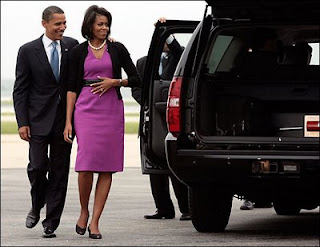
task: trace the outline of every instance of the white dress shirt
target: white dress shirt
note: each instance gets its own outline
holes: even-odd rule
[[[46,54],[48,58],[49,63],[51,64],[51,56],[53,48],[52,43],[53,41],[50,39],[44,34],[42,40],[46,53]],[[60,40],[56,40],[57,43],[56,48],[58,52],[59,56],[59,70],[60,72],[61,60],[61,49]]]

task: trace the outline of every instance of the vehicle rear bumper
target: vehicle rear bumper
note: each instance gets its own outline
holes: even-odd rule
[[[171,171],[183,182],[188,185],[198,183],[222,184],[233,188],[235,193],[240,192],[249,188],[268,188],[269,190],[292,187],[294,191],[301,191],[320,187],[320,170],[319,153],[315,152],[307,152],[303,153],[293,152],[291,154],[287,152],[278,153],[260,154],[257,152],[251,154],[247,152],[243,155],[239,152],[231,152],[228,154],[214,150],[177,149],[177,139],[168,133],[166,140],[166,153],[168,165]],[[253,163],[261,160],[269,160],[279,164],[279,170],[270,172],[263,172],[253,173]],[[298,171],[284,171],[281,167],[286,162],[294,162],[298,164]]]

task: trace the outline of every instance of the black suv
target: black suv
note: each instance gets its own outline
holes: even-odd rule
[[[320,204],[319,123],[319,74],[319,46],[320,36],[319,27],[320,5],[318,0],[306,0],[230,1],[208,0],[202,22],[169,20],[165,23],[157,23],[149,51],[143,83],[140,123],[141,160],[143,173],[165,173],[170,169],[189,189],[189,202],[193,225],[200,232],[223,231],[228,223],[234,196],[254,201],[265,200],[273,203],[276,213],[280,215],[297,215],[301,209],[316,209]],[[185,48],[177,67],[172,81],[161,80],[158,73],[161,50],[166,39],[172,33]]]

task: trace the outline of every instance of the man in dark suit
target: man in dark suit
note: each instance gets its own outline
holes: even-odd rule
[[[42,12],[42,24],[46,32],[39,38],[20,47],[18,54],[16,68],[16,78],[13,93],[13,100],[20,138],[29,142],[29,161],[27,172],[31,187],[31,197],[32,207],[26,218],[26,227],[32,228],[39,222],[41,209],[46,203],[46,217],[42,222],[44,229],[43,237],[51,238],[56,236],[54,232],[58,227],[65,202],[68,180],[70,160],[71,145],[65,142],[63,136],[66,114],[66,101],[68,62],[68,53],[79,41],[63,36],[66,26],[66,19],[63,10],[55,6],[49,6]]]
[[[168,175],[164,174],[149,174],[152,193],[157,210],[155,214],[151,215],[145,215],[144,218],[149,219],[171,219],[175,217],[175,213],[174,206],[170,197],[169,184],[169,176],[178,202],[179,209],[182,214],[180,220],[191,220],[188,204],[188,188],[183,184],[172,174]],[[159,73],[160,77],[165,80],[171,80],[182,53],[183,49],[174,37],[171,34],[167,39],[162,52],[162,69],[160,63]],[[147,57],[145,56],[137,60],[137,69],[142,79],[143,77],[144,70]],[[132,89],[132,97],[141,105],[141,87],[136,87]],[[160,18],[159,21],[166,21]]]

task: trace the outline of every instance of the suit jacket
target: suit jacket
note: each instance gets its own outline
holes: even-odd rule
[[[160,76],[161,79],[166,80],[171,80],[174,74],[177,65],[179,61],[183,51],[183,46],[182,48],[176,39],[174,39],[169,45],[168,43],[169,51],[163,62],[162,61],[163,67],[163,71],[161,75]],[[140,75],[143,80],[143,77],[144,73],[147,57],[148,56],[145,56],[137,60],[137,68]],[[133,87],[132,90],[132,96],[140,105],[141,103],[141,87]]]
[[[15,112],[18,125],[19,128],[23,126],[30,126],[31,131],[31,135],[48,135],[53,127],[57,109],[59,102],[64,106],[60,108],[65,111],[60,115],[65,117],[66,94],[67,90],[66,81],[68,73],[68,55],[70,51],[78,42],[77,40],[65,36],[61,41],[61,58],[60,77],[59,82],[56,81],[46,54],[42,41],[42,35],[41,37],[20,47],[18,54],[16,68],[16,78],[13,93],[13,99]],[[61,126],[64,126],[64,121]]]
[[[180,46],[180,45],[175,38],[172,42],[173,43],[168,44],[169,49],[170,49],[167,55],[164,59],[162,63],[163,65],[163,71],[161,75],[160,76],[161,79],[166,80],[172,80],[176,67],[179,61],[183,51],[183,47]]]
[[[108,51],[110,54],[112,63],[113,71],[113,76],[116,80],[122,78],[121,73],[122,67],[126,73],[128,77],[128,87],[140,87],[141,79],[135,66],[133,63],[129,53],[125,46],[119,42],[111,42],[107,39]],[[74,48],[71,53],[70,66],[70,71],[68,81],[68,91],[76,92],[78,97],[80,93],[83,86],[84,69],[84,65],[88,52],[88,43],[89,42],[85,41]],[[119,99],[123,98],[122,97],[120,91],[120,87],[116,87],[117,94]]]
[[[147,58],[147,56],[144,56],[137,60],[137,64],[136,65],[139,75],[143,78],[145,66]],[[134,87],[131,89],[132,93],[132,97],[140,104],[141,104],[141,91],[142,91],[141,87]]]

